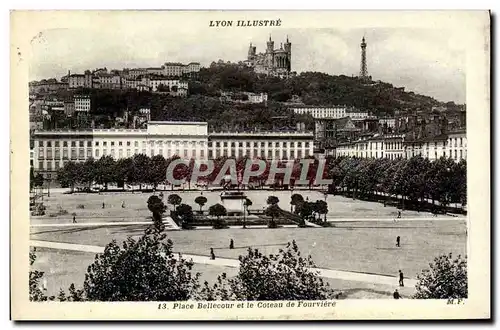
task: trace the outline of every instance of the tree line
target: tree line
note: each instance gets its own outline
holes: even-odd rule
[[[411,204],[418,206],[426,200],[431,200],[433,205],[437,200],[441,206],[446,206],[452,203],[459,203],[466,206],[467,200],[467,164],[465,159],[457,163],[451,158],[442,157],[434,161],[418,156],[409,159],[397,159],[393,160],[385,158],[377,159],[367,158],[343,157],[330,159],[328,172],[333,181],[333,187],[336,192],[359,198],[371,198],[380,196],[393,197],[401,196],[402,200]]]
[[[340,193],[356,198],[370,198],[384,196],[388,198],[401,198],[409,205],[430,200],[444,206],[454,203],[467,204],[467,168],[465,159],[458,162],[444,156],[434,161],[418,156],[409,159],[366,158],[346,157],[327,157],[323,173],[319,175],[325,179],[332,179],[334,183],[328,186],[329,193]],[[166,159],[161,155],[150,156],[139,154],[132,157],[115,160],[110,156],[104,156],[97,160],[90,158],[82,163],[68,162],[58,172],[58,180],[63,187],[74,187],[80,185],[90,188],[93,183],[104,185],[105,190],[110,183],[116,183],[122,187],[126,184],[141,186],[147,184],[155,188],[166,181],[166,172],[170,163],[180,157],[174,156]],[[199,177],[196,183],[209,184],[207,183],[224,184],[224,182],[214,182],[228,159],[234,159],[237,173],[244,169],[248,158],[221,157],[214,160],[214,170],[208,175]],[[195,162],[192,158],[188,165],[177,165],[172,176],[178,180],[185,179],[189,189]],[[258,176],[250,178],[249,184],[255,187],[262,187],[268,184],[271,164],[269,160],[262,159],[267,164],[264,172]],[[303,166],[297,158],[293,162],[290,184],[291,189],[300,177]],[[306,175],[310,189],[315,183],[319,161],[315,158]],[[278,188],[289,188],[284,181],[285,174],[277,173],[271,185]],[[285,168],[285,159],[277,165]],[[200,171],[206,170],[206,165],[201,164]],[[255,164],[251,170],[257,170],[259,165]],[[226,183],[228,187],[234,187],[233,183]]]
[[[167,169],[171,162],[181,157],[173,156],[166,159],[161,155],[156,155],[152,157],[143,154],[139,154],[128,158],[115,159],[109,155],[103,156],[97,160],[90,158],[83,162],[76,162],[70,161],[57,171],[57,178],[62,187],[69,187],[73,190],[77,186],[83,186],[89,188],[95,183],[103,185],[106,190],[109,184],[114,183],[121,187],[127,184],[141,186],[145,184],[150,185],[156,188],[159,184],[166,183],[166,175]],[[220,157],[214,160],[214,170],[208,175],[200,176],[196,183],[206,184],[211,183],[219,184],[222,182],[214,182],[219,175],[228,159],[234,160],[236,172],[240,172],[244,170],[249,158],[245,157],[238,158],[232,157]],[[177,180],[185,180],[187,185],[191,189],[191,179],[195,165],[195,160],[191,159],[188,164],[178,164],[173,171],[173,178]],[[258,186],[264,186],[269,178],[271,166],[271,161],[262,159],[266,166],[262,174],[250,178],[249,183]],[[310,156],[313,161],[307,173],[307,178],[312,186],[316,175],[319,161]],[[295,159],[293,165],[292,182],[299,179],[302,170],[302,166],[299,159]],[[275,184],[279,185],[284,179],[284,173],[276,173],[275,178]],[[202,172],[207,170],[207,165],[201,164],[198,170]],[[278,167],[286,167],[285,160],[278,162]],[[254,171],[258,170],[259,164],[255,164],[250,168]],[[226,166],[227,172],[222,174],[230,174]]]

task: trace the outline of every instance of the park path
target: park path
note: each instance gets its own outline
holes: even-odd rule
[[[30,224],[30,227],[36,228],[39,227],[77,227],[112,226],[137,225],[150,225],[152,221],[127,221],[105,222],[86,222],[70,223],[71,219],[68,219],[68,223],[38,223]],[[413,218],[407,218],[397,219],[396,222],[415,221],[465,221],[467,217],[415,217]],[[394,218],[327,218],[328,222],[386,222],[394,221]],[[170,217],[167,217],[165,223],[167,226],[166,230],[178,230],[180,229]],[[267,228],[267,225],[255,225],[253,226],[246,226],[250,228]],[[294,228],[298,225],[283,225],[284,228]],[[210,227],[202,227],[194,229],[202,230],[213,229]],[[241,226],[228,226],[231,228],[241,228]],[[321,226],[314,224],[317,227],[323,228]]]
[[[414,217],[404,217],[397,219],[394,217],[389,217],[381,218],[377,217],[369,218],[368,217],[364,218],[339,218],[331,217],[327,216],[327,222],[367,222],[371,221],[378,222],[391,221],[395,222],[416,221],[458,221],[462,220],[463,221],[467,220],[467,217],[463,216],[458,216],[454,217],[450,216],[442,216],[434,217],[430,216]]]
[[[327,269],[323,268],[312,268],[311,270],[319,272],[321,277],[350,281],[354,281],[367,283],[389,285],[394,286],[399,282],[396,276],[392,276],[371,274]],[[93,253],[103,253],[104,247],[98,246],[77,244],[56,242],[47,241],[31,240],[29,244],[33,247],[40,247],[52,249],[66,250]],[[226,258],[216,258],[215,260],[211,260],[208,256],[186,254],[182,254],[183,258],[190,259],[195,263],[202,264],[238,268],[240,264],[238,260]],[[405,279],[405,283],[407,287],[415,287],[417,281],[413,279]]]
[[[90,227],[113,226],[140,225],[151,225],[153,221],[120,221],[118,222],[83,222],[71,223],[73,222],[65,223],[41,223],[31,224],[30,227],[37,228],[42,227]],[[163,222],[166,226],[165,230],[178,230],[182,229],[175,223],[171,217],[165,217]],[[67,220],[71,222],[71,219]]]
[[[120,222],[93,222],[85,223],[87,222],[71,223],[51,223],[35,224],[31,224],[30,227],[35,228],[60,227],[95,227],[116,226],[139,225],[150,225],[153,223],[150,221],[135,222],[129,221],[122,221]],[[172,223],[163,222],[167,225],[165,230],[180,230],[181,228],[176,225],[172,219]],[[247,225],[247,228],[252,229],[266,229],[269,227],[266,225]],[[213,228],[208,226],[201,227],[197,227],[189,230],[213,230]],[[281,225],[280,228],[297,228],[297,225]],[[242,229],[241,225],[236,226],[228,226],[228,229]]]

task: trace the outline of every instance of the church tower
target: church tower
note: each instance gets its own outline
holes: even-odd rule
[[[271,68],[274,66],[274,41],[272,41],[271,36],[270,34],[269,39],[268,43],[267,41],[266,55],[265,53],[266,58],[266,62],[268,67]]]
[[[256,53],[256,47],[253,46],[251,42],[249,48],[248,53],[248,57],[246,58],[250,61],[253,61],[255,57]]]
[[[368,74],[366,59],[366,50],[367,44],[366,44],[364,36],[363,36],[361,44],[361,55],[360,74],[360,78],[364,80],[365,80],[369,79]]]
[[[287,69],[290,73],[291,69],[291,48],[292,44],[289,42],[288,35],[285,43],[284,48],[287,54]]]

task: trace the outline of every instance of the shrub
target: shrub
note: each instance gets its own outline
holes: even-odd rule
[[[419,299],[450,299],[467,298],[468,294],[467,259],[460,256],[454,259],[451,253],[447,255],[441,255],[435,258],[433,263],[429,264],[430,268],[422,271],[417,278],[418,282],[416,286],[417,293],[412,297]]]
[[[224,206],[218,203],[209,207],[209,215],[211,216],[215,216],[216,218],[217,219],[213,221],[213,228],[216,229],[221,229],[226,227],[224,221],[219,217],[223,216],[227,216],[227,212]]]
[[[316,267],[310,256],[306,258],[302,257],[295,241],[287,244],[286,250],[280,249],[279,254],[266,256],[257,250],[248,249],[248,255],[239,257],[240,265],[239,271],[236,277],[229,279],[223,274],[217,278],[217,283],[210,287],[206,281],[200,292],[200,299],[209,300],[316,300],[337,298],[334,292],[323,280],[317,271],[311,271],[310,268]]]
[[[163,214],[166,210],[166,207],[163,202],[158,196],[154,195],[153,195],[149,197],[147,201],[147,206],[151,213],[152,212],[153,223],[154,223],[156,229],[160,231],[164,229],[163,218]]]
[[[164,241],[167,235],[149,228],[144,235],[136,241],[132,238],[128,238],[121,247],[114,241],[107,245],[103,254],[97,255],[93,264],[88,267],[85,279],[83,293],[86,299],[92,301],[184,301],[195,298],[199,288],[198,280],[199,274],[191,274],[193,262],[182,258],[179,253],[177,257],[173,252],[173,244],[171,240]]]
[[[30,269],[29,274],[29,297],[30,301],[43,301],[52,300],[55,298],[46,296],[40,288],[39,283],[40,279],[44,276],[44,272],[39,271]],[[30,251],[29,256],[30,262],[30,266],[32,266],[36,259],[36,256],[34,252]]]

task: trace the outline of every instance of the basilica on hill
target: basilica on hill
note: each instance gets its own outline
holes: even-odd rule
[[[291,70],[291,44],[287,36],[285,44],[281,43],[280,48],[274,48],[274,42],[270,36],[267,42],[267,47],[265,53],[257,53],[255,46],[250,43],[247,60],[243,62],[248,66],[252,67],[257,74],[263,74],[282,78],[286,78],[294,74]]]

